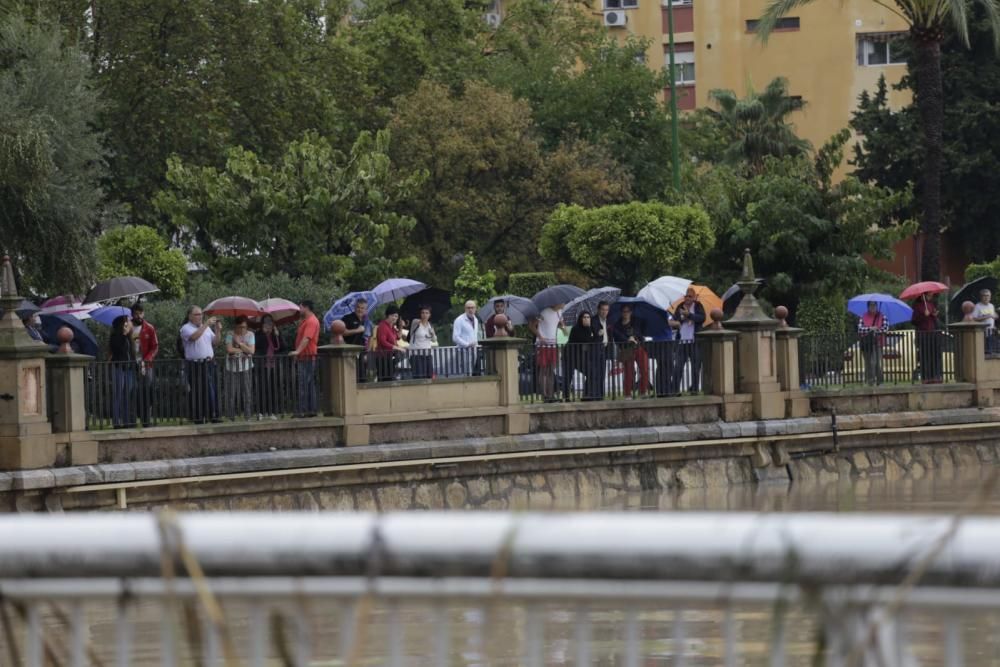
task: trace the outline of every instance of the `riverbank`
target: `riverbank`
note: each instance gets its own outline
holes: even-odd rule
[[[587,505],[610,494],[679,488],[688,489],[877,477],[922,479],[930,475],[975,470],[1000,463],[1000,408],[964,408],[755,421],[696,423],[383,444],[343,448],[314,448],[89,465],[0,473],[0,511],[57,511],[171,506],[178,509],[290,509],[531,508]]]

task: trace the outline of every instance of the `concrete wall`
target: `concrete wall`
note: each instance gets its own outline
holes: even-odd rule
[[[913,385],[825,391],[821,389],[815,389],[809,392],[810,404],[813,413],[829,413],[834,408],[838,414],[888,413],[915,410],[931,411],[958,408],[975,407],[975,386],[970,384],[943,384],[941,385]]]
[[[499,406],[500,379],[496,377],[468,377],[464,378],[444,378],[431,381],[381,382],[373,384],[361,384],[357,386],[358,396],[358,410],[361,415],[370,415],[420,413],[430,410],[447,410],[457,408],[479,408]]]

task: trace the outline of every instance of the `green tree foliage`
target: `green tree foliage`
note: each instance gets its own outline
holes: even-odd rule
[[[985,277],[989,277],[1000,278],[1000,257],[996,257],[992,261],[986,262],[969,264],[966,268],[965,273],[965,281],[970,282]]]
[[[936,280],[940,277],[940,234],[942,227],[942,177],[945,165],[944,144],[943,138],[946,124],[942,70],[942,47],[949,29],[955,32],[962,45],[969,46],[969,5],[979,6],[993,40],[994,50],[1000,52],[1000,0],[892,0],[896,13],[908,23],[913,56],[908,64],[914,78],[915,106],[920,122],[920,132],[910,139],[922,139],[920,207],[921,230],[925,234],[922,262],[923,279]],[[758,26],[758,33],[764,41],[776,25],[778,19],[792,10],[816,0],[771,0]],[[886,0],[870,0],[885,7]]]
[[[94,232],[109,213],[99,182],[104,173],[104,154],[94,125],[101,103],[90,82],[86,59],[78,50],[63,43],[59,28],[43,20],[30,22],[16,12],[5,13],[0,8],[0,235],[4,251],[11,255],[25,288],[43,293],[78,292],[90,285],[95,269]]]
[[[552,263],[573,268],[598,283],[615,285],[627,290],[637,289],[640,285],[664,273],[688,273],[716,242],[708,215],[698,206],[669,206],[656,202],[627,204],[585,209],[579,206],[562,206],[553,212],[543,230],[539,248],[541,254]]]
[[[453,284],[452,304],[459,307],[469,300],[474,300],[480,305],[496,294],[495,288],[496,274],[491,270],[481,271],[472,253],[467,253],[464,258],[462,266]]]
[[[612,157],[626,168],[632,179],[636,197],[647,199],[659,196],[670,182],[670,141],[669,114],[662,100],[667,81],[666,74],[649,68],[642,59],[651,43],[630,37],[620,42],[600,29],[589,7],[580,2],[549,2],[545,0],[525,0],[512,6],[491,43],[488,76],[490,81],[530,104],[532,115],[545,146],[551,149],[565,142],[579,139],[606,147]]]
[[[157,195],[156,206],[168,218],[181,240],[195,249],[194,258],[203,261],[219,278],[228,279],[251,272],[287,273],[293,276],[330,277],[353,286],[368,287],[391,272],[393,263],[386,251],[389,240],[403,236],[413,225],[412,219],[392,209],[421,182],[421,175],[401,175],[393,169],[388,156],[389,134],[383,130],[374,135],[362,132],[348,155],[336,150],[325,138],[309,133],[289,144],[283,156],[271,163],[243,148],[231,148],[225,168],[199,167],[171,158],[167,177],[171,187]]]
[[[702,204],[711,216],[718,241],[704,268],[717,270],[712,282],[725,285],[736,279],[744,247],[752,250],[757,274],[768,278],[762,295],[771,303],[788,306],[794,312],[800,299],[812,295],[856,293],[873,273],[863,257],[887,257],[896,241],[914,231],[912,222],[900,222],[894,214],[909,201],[910,191],[897,192],[865,184],[850,176],[833,185],[831,174],[840,161],[849,134],[843,131],[819,151],[814,161],[805,157],[765,158],[760,173],[752,179],[741,178],[731,167],[702,168],[688,196],[691,201]]]
[[[104,233],[97,241],[97,250],[99,263],[98,278],[103,279],[129,275],[141,277],[155,284],[160,289],[159,296],[167,299],[178,298],[184,295],[187,272],[187,261],[180,249],[168,249],[166,241],[152,228],[143,226],[127,226],[114,228]]]
[[[557,283],[556,275],[551,272],[525,272],[521,273],[511,273],[508,278],[508,293],[529,298],[543,289]]]
[[[794,127],[789,121],[789,116],[805,106],[804,100],[788,95],[788,83],[786,79],[779,77],[771,81],[763,91],[759,92],[750,87],[745,97],[741,99],[733,90],[719,89],[710,91],[709,98],[719,106],[718,110],[706,109],[705,113],[716,121],[717,129],[727,144],[722,156],[725,162],[733,165],[746,164],[753,173],[759,173],[762,169],[765,158],[803,155],[809,151],[810,143],[796,135]]]
[[[1000,254],[1000,238],[995,229],[996,210],[1000,210],[1000,116],[996,112],[1000,99],[1000,63],[994,51],[992,30],[981,7],[971,13],[970,30],[971,49],[964,48],[959,36],[952,31],[942,46],[941,61],[944,97],[948,100],[943,131],[944,171],[948,176],[942,180],[942,225],[959,242],[970,258],[976,261],[986,261]],[[875,91],[863,94],[850,125],[862,139],[854,150],[855,173],[860,179],[897,190],[914,183],[917,203],[921,200],[923,147],[913,139],[920,133],[919,118],[915,105],[893,110],[888,105],[888,89],[882,78]],[[911,90],[916,86],[913,77],[906,76],[900,84],[900,89]],[[919,211],[915,208],[906,214],[916,216]]]
[[[536,252],[539,231],[549,212],[561,201],[590,206],[619,200],[628,194],[628,179],[623,170],[599,148],[582,142],[559,146],[552,152],[545,152],[533,130],[528,104],[481,83],[469,83],[462,94],[451,94],[443,85],[425,82],[411,95],[401,100],[390,126],[394,140],[391,148],[393,162],[405,171],[423,171],[429,175],[424,187],[398,210],[411,212],[417,221],[412,235],[413,249],[423,256],[427,280],[441,285],[450,282],[458,271],[460,258],[469,251],[489,266],[532,268],[541,261]]]

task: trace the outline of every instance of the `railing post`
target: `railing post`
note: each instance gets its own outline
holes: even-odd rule
[[[520,405],[519,382],[519,364],[518,357],[519,351],[526,343],[525,339],[506,337],[494,337],[480,341],[488,357],[488,367],[495,370],[499,378],[499,403],[501,407],[515,408]],[[505,433],[510,434],[524,434],[530,431],[530,416],[515,410],[510,410],[505,417]]]
[[[69,461],[71,465],[86,465],[98,463],[98,443],[86,434],[86,420],[85,376],[88,367],[93,360],[90,356],[72,353],[55,353],[47,359],[49,375],[50,422],[54,433],[70,433],[69,450]]]
[[[994,389],[991,383],[995,383],[1000,377],[993,377],[986,358],[986,322],[968,321],[960,321],[949,325],[949,331],[955,338],[954,368],[956,381],[977,385],[975,392],[976,405],[980,407],[992,406]]]
[[[365,352],[363,346],[345,345],[324,345],[318,348],[320,359],[320,371],[323,403],[320,407],[325,415],[344,418],[343,437],[343,444],[348,446],[369,444],[369,426],[361,423],[358,412],[357,389],[357,377],[358,357]]]

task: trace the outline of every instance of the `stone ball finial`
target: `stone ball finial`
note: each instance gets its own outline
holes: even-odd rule
[[[74,338],[74,332],[67,326],[63,326],[57,331],[56,338],[59,344],[58,353],[65,354],[69,354],[73,353],[71,343]]]
[[[788,328],[787,320],[786,322],[789,313],[788,308],[782,305],[780,305],[775,308],[775,316],[779,321],[779,326],[782,328]]]
[[[506,337],[508,334],[506,327],[509,318],[504,314],[497,314],[494,318],[495,337]]]
[[[338,319],[333,321],[330,328],[333,335],[333,344],[338,345],[344,345],[344,340],[343,335],[346,330],[346,325],[342,320]]]
[[[964,301],[961,307],[964,315],[962,320],[968,322],[975,321],[972,315],[975,308],[975,304],[971,301]]]
[[[717,308],[713,308],[709,314],[712,320],[712,325],[711,323],[710,328],[715,329],[722,329],[722,321],[724,317],[724,313],[721,309]]]

